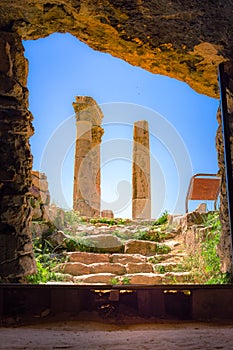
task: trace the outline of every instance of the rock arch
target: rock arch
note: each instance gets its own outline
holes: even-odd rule
[[[22,39],[35,39],[46,36],[54,32],[69,32],[96,50],[107,52],[130,63],[141,67],[153,73],[166,75],[186,82],[198,92],[218,98],[217,68],[219,63],[233,58],[233,39],[231,35],[233,27],[232,14],[233,2],[221,0],[204,2],[200,0],[185,1],[177,0],[146,1],[140,0],[125,1],[121,0],[55,0],[51,1],[39,0],[28,1],[24,0],[17,1],[2,0],[0,6],[0,145],[1,152],[0,187],[0,275],[2,281],[17,281],[23,276],[34,271],[35,267],[31,240],[28,227],[30,215],[27,203],[29,199],[28,192],[31,182],[30,174],[32,162],[29,143],[29,137],[33,134],[32,116],[28,109],[28,92],[26,87],[27,75],[27,62],[23,53]],[[221,250],[226,249],[227,260],[224,269],[228,272],[231,268],[228,238],[229,234],[225,201],[225,188],[223,184],[222,189],[222,205],[221,210],[224,227]],[[217,142],[220,170],[224,175],[223,152],[221,135],[218,131]]]

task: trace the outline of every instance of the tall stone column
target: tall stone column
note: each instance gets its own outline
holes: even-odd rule
[[[104,132],[103,128],[99,126],[93,126],[92,129],[92,157],[93,161],[92,166],[93,166],[95,179],[94,179],[96,187],[97,198],[93,198],[95,206],[98,206],[99,213],[98,214],[99,216],[100,212],[101,191],[101,181],[100,160],[100,146],[102,138],[102,136]]]
[[[134,132],[133,155],[133,160],[132,183],[132,219],[151,219],[151,195],[150,172],[150,157],[149,136],[148,125],[147,121],[143,120],[134,123]]]
[[[28,69],[27,62],[23,54],[24,50],[20,39],[17,34],[8,32],[0,32],[0,150],[1,154],[0,181],[0,282],[17,282],[21,280],[23,276],[33,273],[36,269],[33,251],[31,236],[29,229],[30,213],[29,196],[29,189],[31,185],[31,178],[32,158],[29,143],[29,138],[33,133],[31,113],[27,110],[28,106],[28,92],[26,88],[26,82]]]
[[[77,131],[75,156],[74,175],[73,206],[74,210],[79,212],[81,216],[96,217],[100,216],[101,187],[100,170],[100,145],[102,136],[104,132],[101,126],[100,127],[103,116],[102,112],[93,98],[85,96],[76,96],[76,102],[73,104],[76,115],[76,133]]]

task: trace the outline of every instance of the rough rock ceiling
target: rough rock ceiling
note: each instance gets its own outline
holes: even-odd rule
[[[133,65],[139,66],[153,73],[166,75],[186,82],[198,92],[214,97],[218,97],[217,67],[220,62],[233,58],[233,4],[233,0],[158,0],[54,0],[50,1],[42,0],[0,0],[0,29],[4,31],[17,31],[23,39],[35,39],[46,36],[54,32],[69,32],[96,50],[107,52],[128,62]]]

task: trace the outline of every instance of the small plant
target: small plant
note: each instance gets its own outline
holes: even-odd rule
[[[135,239],[140,240],[150,240],[149,237],[148,232],[146,231],[138,231],[134,236]]]
[[[157,248],[156,250],[157,254],[167,254],[171,252],[171,248],[167,245],[163,244],[159,244],[158,243]]]
[[[166,272],[165,266],[162,265],[158,265],[154,267],[155,271],[159,273],[160,274],[165,274]]]
[[[152,226],[157,226],[166,224],[168,220],[168,213],[166,210],[153,224]]]
[[[122,284],[130,284],[130,280],[129,277],[124,277],[122,280]]]
[[[145,240],[157,242],[161,242],[165,240],[167,235],[166,235],[165,231],[163,231],[158,228],[155,230],[156,229],[152,229],[148,231],[138,231],[134,236],[135,239],[141,240]]]
[[[30,283],[35,284],[46,283],[49,281],[62,281],[62,278],[57,276],[54,272],[50,271],[50,268],[45,267],[38,257],[36,258],[37,272],[38,273],[28,276],[27,277],[27,281]]]
[[[122,284],[127,285],[125,284],[130,284],[130,279],[127,277],[119,278],[121,277],[113,277],[110,281],[111,284],[113,285]]]
[[[149,257],[148,260],[150,263],[155,264],[159,263],[164,260],[164,257],[160,256],[152,256],[154,257]]]
[[[81,222],[83,222],[82,219],[76,211],[71,210],[69,211],[65,211],[64,214],[64,220],[66,224],[73,226],[80,223]]]
[[[183,268],[192,272],[194,283],[213,284],[224,284],[230,282],[230,276],[227,274],[221,273],[220,268],[220,259],[217,253],[217,247],[220,241],[221,227],[219,216],[219,212],[211,212],[210,214],[209,212],[205,221],[205,226],[210,228],[206,237],[204,241],[200,244],[200,248],[194,253],[190,256],[185,258],[182,263]]]
[[[127,240],[128,238],[129,240],[129,237],[127,233],[119,231],[120,230],[116,230],[111,233],[112,235],[117,237],[121,239],[123,241]]]
[[[56,254],[56,247],[54,248],[48,240],[47,237],[49,234],[49,232],[40,238],[37,237],[33,239],[34,252],[36,261],[37,268],[37,272],[33,275],[27,276],[27,281],[34,284],[45,283],[49,281],[62,281],[62,277],[57,277],[56,273],[51,270],[55,267],[60,263],[65,261],[65,258],[63,254]]]
[[[106,218],[102,217],[104,218],[92,218],[90,219],[90,223],[95,224],[102,223],[110,225],[108,226],[118,225],[122,225],[126,223],[127,221],[127,220],[120,218],[122,219],[112,218]]]
[[[115,285],[117,285],[119,282],[119,278],[114,277],[114,279],[113,277],[110,281],[110,284]]]

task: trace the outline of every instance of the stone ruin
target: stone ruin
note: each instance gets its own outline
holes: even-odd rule
[[[100,126],[103,116],[102,112],[96,103],[93,98],[85,96],[76,96],[76,102],[73,104],[76,115],[76,129],[77,133],[76,140],[74,173],[73,209],[79,212],[81,216],[96,217],[100,216],[100,200],[101,196],[100,177],[100,145],[102,136],[104,132],[103,128]]]
[[[48,183],[47,178],[45,174],[38,171],[33,170],[31,174],[32,176],[32,185],[30,189],[31,195],[30,206],[31,204],[31,214],[32,220],[42,220],[47,221],[48,219],[48,215],[50,200],[50,195],[48,187]]]
[[[28,95],[27,84],[28,64],[24,54],[22,40],[36,39],[44,37],[54,32],[71,33],[94,49],[111,54],[155,74],[163,74],[186,82],[198,92],[216,98],[220,97],[217,78],[219,63],[233,59],[233,40],[231,35],[232,29],[232,3],[222,1],[204,2],[199,0],[182,2],[150,1],[115,2],[59,0],[55,2],[35,1],[33,6],[26,0],[10,2],[6,0],[2,0],[0,6],[0,147],[1,151],[0,190],[1,205],[0,210],[0,271],[1,281],[17,281],[23,276],[35,272],[35,264],[30,229],[30,196],[32,160],[29,141],[34,131],[32,125],[32,115],[28,109]],[[227,204],[223,143],[221,132],[220,112],[218,116],[219,128],[216,140],[220,173],[222,178],[220,211],[223,231],[220,246],[223,272],[232,272],[230,232]],[[232,139],[230,139],[231,148],[233,149]]]
[[[104,131],[101,125],[103,114],[98,105],[93,98],[86,96],[77,96],[76,101],[73,105],[75,110],[76,120],[76,142],[75,153],[74,176],[73,199],[73,210],[78,212],[81,216],[92,217],[113,217],[113,212],[108,210],[103,210],[100,214],[101,190],[100,151],[100,145],[102,136]],[[134,123],[133,165],[132,168],[132,219],[151,219],[151,198],[150,175],[150,155],[149,138],[148,121],[142,120]]]
[[[49,188],[48,184],[47,177],[44,173],[38,171],[32,170],[32,185],[30,191],[31,196],[30,201],[31,216],[30,229],[33,236],[40,238],[50,230],[53,229],[62,229],[64,225],[64,211],[51,202]]]
[[[151,219],[151,197],[150,174],[150,155],[149,138],[148,121],[142,120],[134,123],[134,132],[133,155],[132,178],[132,219]]]

